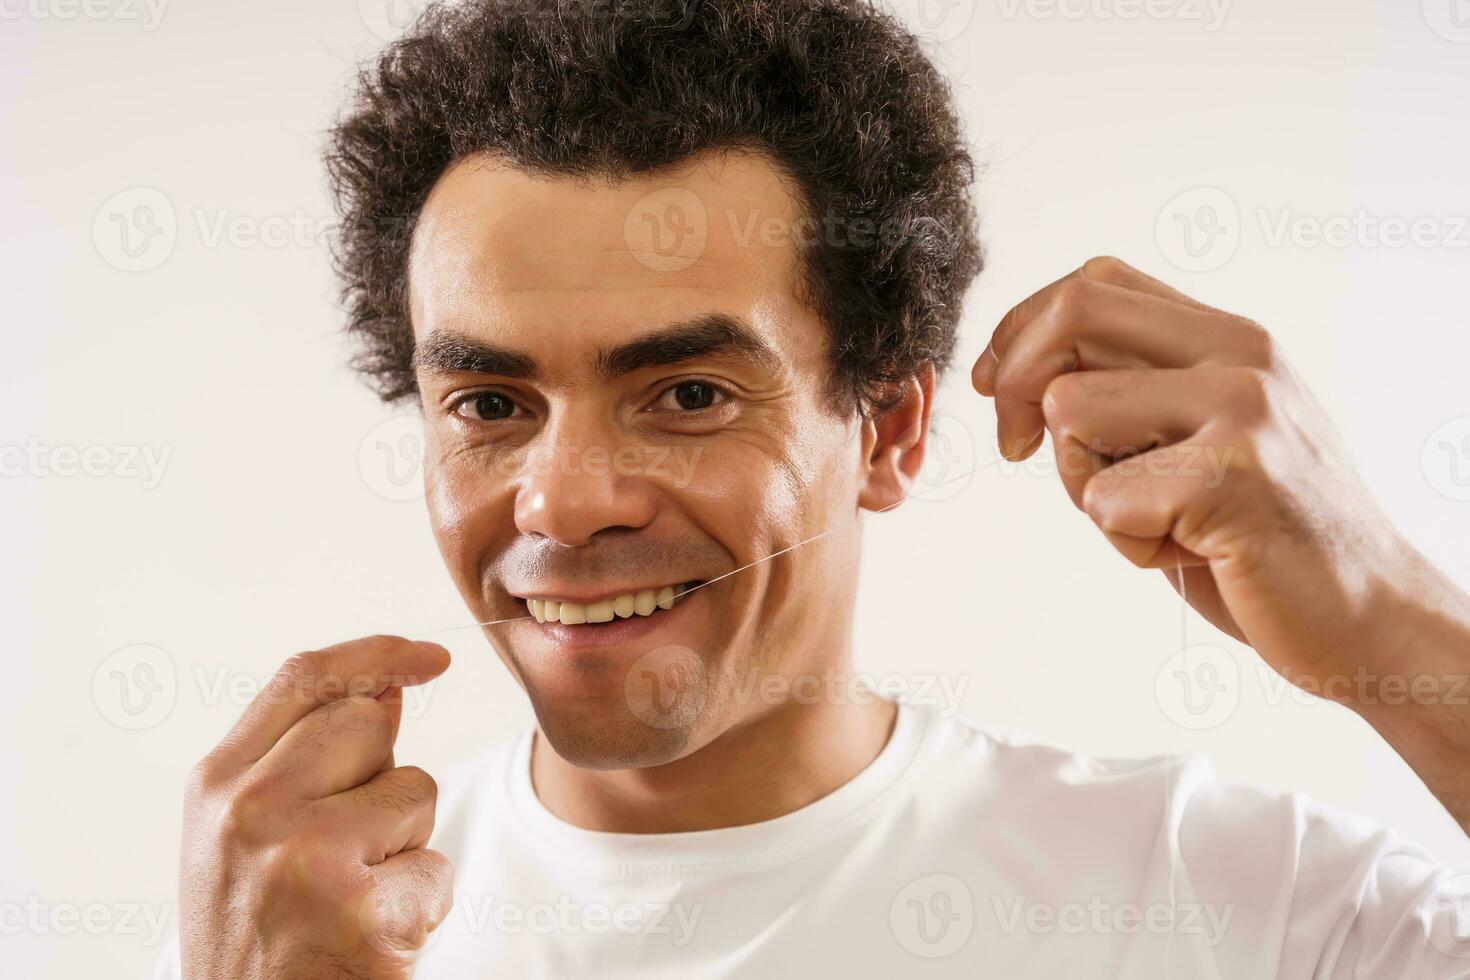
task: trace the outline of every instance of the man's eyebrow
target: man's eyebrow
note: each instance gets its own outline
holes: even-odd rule
[[[522,353],[492,345],[451,332],[436,332],[429,335],[413,352],[412,363],[415,370],[444,374],[460,372],[495,375],[522,380],[534,380],[539,373],[538,367],[532,358]]]
[[[776,353],[742,318],[722,313],[710,313],[686,322],[673,325],[599,353],[596,363],[597,375],[608,379],[644,368],[672,365],[695,359],[725,356],[743,357],[767,367],[775,367],[780,363]]]
[[[596,354],[595,373],[606,380],[647,367],[667,366],[701,358],[728,356],[742,357],[771,368],[780,363],[775,351],[742,318],[722,313],[709,313],[662,329]],[[412,363],[414,370],[440,374],[467,373],[492,375],[523,380],[537,380],[540,368],[531,356],[449,331],[435,331],[414,348]]]

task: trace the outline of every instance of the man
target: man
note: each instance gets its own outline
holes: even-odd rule
[[[1456,911],[1465,887],[1417,847],[1299,800],[1215,784],[1199,762],[1099,760],[1001,740],[918,707],[870,696],[793,697],[811,679],[848,675],[861,516],[902,502],[923,460],[936,381],[952,350],[962,295],[982,264],[969,202],[970,164],[943,80],[893,20],[848,0],[713,0],[696,8],[478,0],[430,13],[366,73],[328,157],[344,219],[340,266],[361,368],[387,399],[418,398],[428,423],[427,502],[440,549],[465,601],[537,713],[537,732],[487,753],[437,791],[430,776],[393,758],[402,687],[440,675],[449,657],[435,644],[377,636],[294,657],[192,775],[185,807],[180,962],[185,978],[354,978],[546,976],[1450,977],[1470,969],[1470,945]],[[1024,459],[1051,432],[1069,494],[1132,563],[1161,569],[1199,612],[1300,685],[1337,692],[1393,745],[1462,824],[1470,819],[1470,711],[1441,694],[1470,668],[1470,602],[1396,534],[1347,467],[1327,421],[1258,325],[1200,304],[1114,259],[1095,259],[1015,307],[997,327],[971,378],[996,404],[1004,455]],[[1430,683],[1410,699],[1377,696],[1390,678]]]

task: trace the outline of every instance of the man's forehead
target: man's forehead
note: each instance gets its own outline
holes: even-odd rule
[[[481,317],[494,310],[507,317],[528,304],[536,309],[562,307],[590,313],[597,307],[634,301],[655,304],[725,300],[726,305],[783,303],[798,292],[797,250],[789,232],[796,224],[799,208],[770,162],[757,154],[725,154],[693,160],[675,170],[617,181],[537,176],[490,157],[461,160],[439,180],[424,207],[416,229],[410,267],[411,299],[416,332],[432,329],[438,321]]]

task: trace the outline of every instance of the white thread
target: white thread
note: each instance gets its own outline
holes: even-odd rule
[[[1171,916],[1171,927],[1166,940],[1166,978],[1172,980],[1172,949],[1174,936],[1178,926],[1178,909],[1175,883],[1178,865],[1181,859],[1178,836],[1173,825],[1173,783],[1171,770],[1179,732],[1177,716],[1170,713],[1172,731],[1165,769],[1165,802],[1164,827],[1169,844],[1168,894]],[[1189,608],[1182,562],[1182,547],[1176,540],[1176,574],[1180,599],[1180,645],[1181,667],[1188,678],[1188,656],[1187,625]],[[1171,534],[1164,540],[1173,541]],[[1182,818],[1179,827],[1182,833]]]

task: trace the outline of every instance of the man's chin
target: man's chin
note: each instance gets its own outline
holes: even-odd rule
[[[688,647],[670,643],[638,655],[631,664],[618,663],[619,657],[538,658],[533,655],[517,657],[517,673],[529,697],[540,728],[559,756],[577,766],[596,769],[641,768],[669,763],[693,751],[718,709],[714,671],[705,660]]]
[[[695,726],[671,726],[652,725],[641,719],[622,701],[548,702],[531,693],[531,699],[541,733],[560,758],[580,768],[603,770],[652,767],[675,761],[688,753],[696,738]]]

